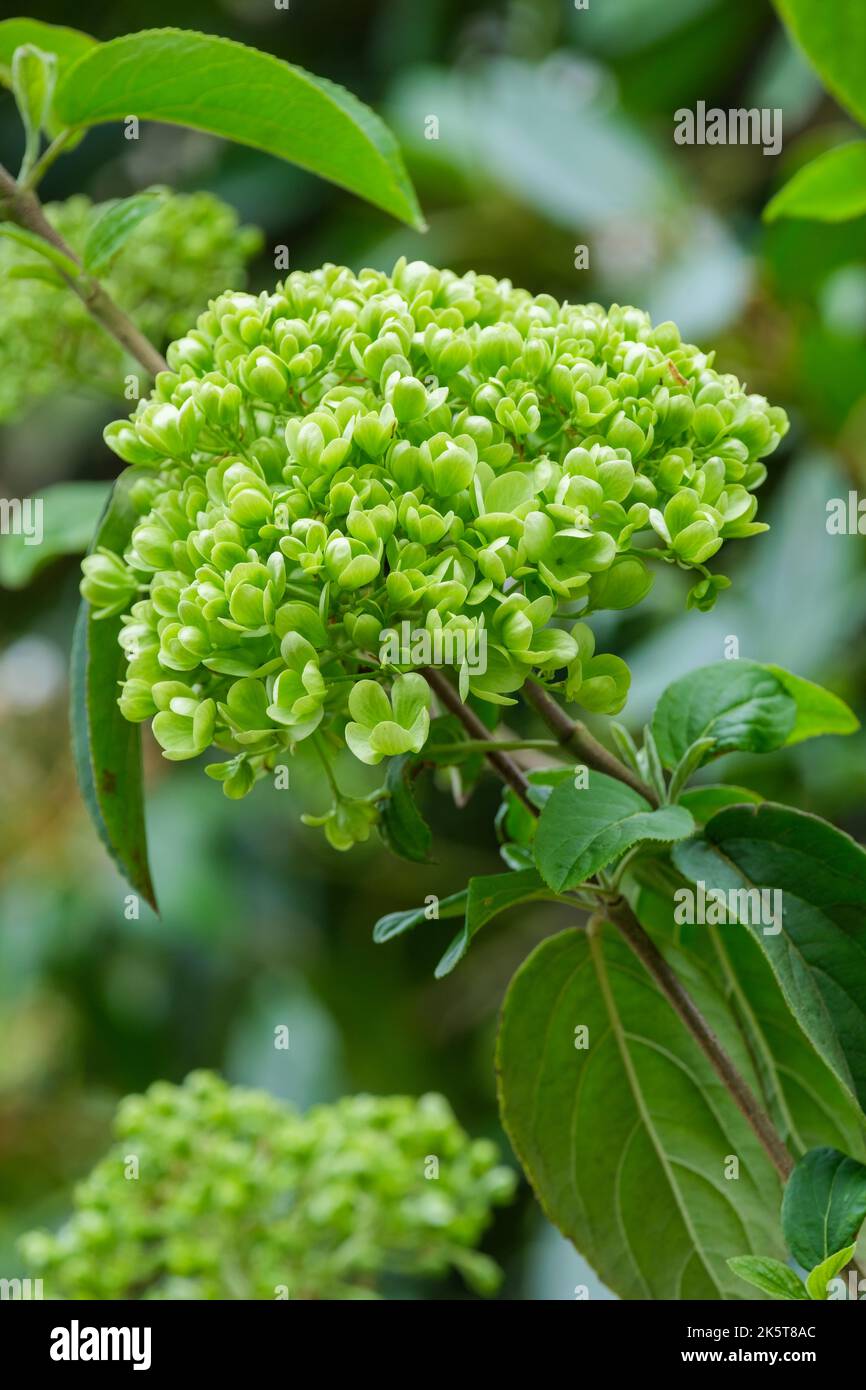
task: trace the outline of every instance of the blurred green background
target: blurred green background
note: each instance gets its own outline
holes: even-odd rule
[[[761,515],[773,524],[768,536],[725,549],[734,584],[711,615],[685,614],[683,576],[666,572],[638,613],[605,620],[597,644],[625,655],[634,671],[626,722],[642,723],[663,685],[688,668],[723,656],[726,636],[737,636],[742,656],[781,663],[836,690],[864,716],[866,588],[863,538],[826,534],[826,499],[866,488],[866,226],[863,219],[835,226],[795,222],[761,225],[760,210],[787,175],[849,127],[762,0],[591,0],[587,11],[566,0],[505,3],[293,0],[286,12],[267,0],[185,5],[183,24],[247,41],[345,84],[384,114],[400,138],[430,226],[422,237],[305,173],[195,133],[144,126],[137,144],[103,126],[47,176],[44,198],[122,196],[155,181],[214,191],[265,232],[265,251],[251,269],[253,289],[274,283],[273,246],[287,245],[293,270],[332,261],[389,267],[399,254],[493,273],[573,301],[635,302],[717,354],[716,363],[790,411],[793,428],[771,464]],[[177,1080],[201,1065],[306,1105],[353,1091],[446,1093],[468,1131],[505,1141],[496,1121],[492,1052],[497,1010],[507,979],[535,941],[559,924],[556,909],[522,910],[481,940],[456,974],[436,984],[431,971],[452,932],[434,923],[383,948],[372,945],[371,926],[382,913],[456,890],[472,871],[496,871],[492,783],[462,812],[431,791],[426,808],[437,834],[437,862],[424,869],[399,862],[372,843],[341,857],[299,822],[295,794],[261,784],[246,802],[229,803],[198,768],[163,763],[146,735],[151,857],[163,914],[125,920],[124,890],[83,814],[67,752],[66,661],[77,600],[76,561],[47,568],[27,590],[0,593],[0,844],[0,1269],[14,1275],[18,1232],[63,1217],[70,1187],[104,1149],[115,1099],[160,1077]],[[118,462],[101,442],[101,426],[125,412],[124,402],[54,398],[0,433],[0,494],[20,497],[58,480],[111,478]],[[724,770],[866,838],[866,735]],[[507,1267],[503,1297],[571,1299],[578,1283],[604,1295],[590,1271],[545,1222],[524,1185],[518,1203],[499,1215],[486,1245]],[[775,159],[755,147],[677,147],[673,111],[696,104],[783,108],[784,151]],[[142,27],[140,6],[91,0],[84,23],[100,39]],[[21,136],[9,94],[0,105],[0,160],[17,168]],[[399,1296],[460,1297],[458,1285],[400,1288]],[[148,25],[176,23],[178,6],[152,0]],[[51,23],[69,20],[68,6],[41,3],[30,13]],[[291,1051],[274,1051],[273,1028],[290,1025]],[[589,247],[590,269],[575,270],[576,246]]]

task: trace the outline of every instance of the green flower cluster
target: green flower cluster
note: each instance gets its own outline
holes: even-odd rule
[[[207,192],[167,196],[153,213],[131,232],[103,281],[108,291],[152,341],[164,344],[182,332],[205,303],[227,283],[243,283],[245,263],[258,251],[262,237],[255,228],[239,227],[234,210]],[[137,369],[123,351],[100,327],[45,259],[13,239],[0,238],[0,277],[4,285],[0,316],[0,421],[16,417],[36,398],[71,389],[97,390],[116,397],[123,394],[125,374]],[[81,255],[91,226],[103,209],[82,195],[44,208],[49,221],[77,254]]]
[[[125,1098],[114,1122],[117,1142],[75,1192],[75,1213],[57,1235],[31,1231],[20,1244],[29,1267],[44,1280],[45,1297],[83,1299],[253,1299],[374,1298],[383,1274],[443,1277],[454,1267],[477,1292],[490,1293],[498,1286],[501,1273],[494,1261],[474,1248],[489,1222],[492,1206],[511,1199],[516,1174],[500,1164],[492,1142],[468,1140],[444,1098],[430,1093],[420,1098],[356,1096],[300,1114],[263,1092],[231,1087],[213,1073],[195,1072],[180,1086],[156,1082],[145,1095]]]
[[[764,463],[788,426],[785,413],[713,369],[711,358],[635,308],[566,305],[483,275],[454,273],[400,259],[392,274],[327,265],[311,273],[295,272],[271,294],[223,293],[168,352],[169,367],[130,419],[107,427],[107,443],[137,471],[131,497],[141,514],[124,555],[100,550],[86,560],[82,593],[100,615],[124,614],[121,638],[129,660],[120,706],[129,720],[148,720],[168,759],[191,758],[214,744],[232,756],[207,771],[238,797],[302,739],[345,743],[365,763],[423,748],[429,724],[427,683],[411,667],[448,665],[458,671],[461,695],[507,706],[531,673],[592,711],[616,712],[626,700],[629,675],[619,657],[596,654],[587,615],[639,603],[652,585],[651,562],[661,560],[697,572],[691,601],[708,608],[726,579],[705,569],[725,540],[766,529],[754,520]],[[414,634],[406,660],[383,659],[384,637],[402,627]],[[362,838],[370,820],[357,813]]]

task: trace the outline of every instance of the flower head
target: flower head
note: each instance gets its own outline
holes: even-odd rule
[[[695,572],[690,604],[707,609],[726,580],[705,567],[728,537],[752,536],[764,463],[788,426],[784,413],[713,367],[712,358],[633,307],[563,304],[485,275],[455,273],[400,259],[391,274],[333,266],[292,274],[270,294],[223,293],[168,351],[169,367],[130,419],[107,427],[107,443],[138,472],[132,495],[140,513],[123,555],[103,551],[86,561],[82,592],[104,614],[124,613],[121,638],[129,662],[120,705],[129,719],[154,718],[154,730],[168,757],[191,757],[211,743],[229,755],[215,775],[229,795],[242,795],[287,751],[312,738],[322,754],[344,743],[363,763],[424,749],[430,706],[420,667],[451,666],[462,696],[507,706],[531,674],[592,711],[618,711],[628,694],[628,669],[618,657],[594,653],[587,617],[598,610],[626,608],[644,599],[659,561]],[[384,635],[411,629],[410,655],[387,656]],[[467,660],[465,643],[483,636],[482,660]]]

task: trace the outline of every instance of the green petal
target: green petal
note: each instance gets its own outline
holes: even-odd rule
[[[360,724],[351,722],[346,725],[345,734],[346,743],[354,755],[361,761],[370,765],[375,765],[382,761],[384,754],[371,746],[369,730]]]
[[[369,734],[369,745],[371,749],[381,755],[394,756],[410,751],[413,747],[412,733],[392,720],[380,722]]]
[[[369,729],[373,728],[382,721],[392,720],[392,710],[386,694],[377,682],[365,678],[354,685],[349,695],[348,704],[349,711],[355,721]]]
[[[421,713],[426,715],[430,702],[430,689],[424,677],[416,673],[410,673],[396,677],[393,687],[391,698],[395,721],[406,729],[411,728]]]

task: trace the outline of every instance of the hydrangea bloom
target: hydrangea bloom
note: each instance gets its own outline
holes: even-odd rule
[[[251,1299],[372,1298],[381,1271],[440,1277],[455,1267],[478,1292],[493,1292],[501,1276],[495,1261],[474,1249],[490,1220],[493,1205],[509,1201],[516,1184],[515,1172],[499,1164],[495,1144],[466,1137],[443,1096],[403,1097],[352,1096],[301,1115],[264,1092],[232,1087],[211,1073],[196,1072],[180,1086],[156,1082],[144,1096],[126,1097],[114,1122],[117,1142],[75,1192],[75,1213],[57,1235],[35,1230],[21,1241],[27,1262],[44,1280],[46,1298]]]
[[[364,762],[424,746],[428,693],[412,669],[432,664],[456,668],[461,695],[509,705],[530,673],[592,711],[616,712],[627,698],[628,670],[618,657],[596,653],[586,618],[600,609],[626,609],[646,596],[658,561],[695,571],[690,603],[709,608],[726,580],[705,567],[724,541],[766,529],[755,518],[764,463],[788,426],[784,412],[714,369],[711,356],[682,341],[674,323],[656,325],[637,308],[563,304],[483,275],[453,273],[400,259],[391,274],[333,266],[291,275],[270,294],[223,293],[168,352],[169,367],[131,418],[108,427],[107,443],[138,471],[132,497],[140,514],[124,556],[101,550],[86,559],[82,592],[100,614],[124,614],[121,638],[129,660],[120,706],[129,720],[149,720],[167,758],[193,758],[213,743],[231,756],[207,770],[237,797],[303,739],[339,738]],[[383,637],[409,625],[413,649],[384,657]]]

